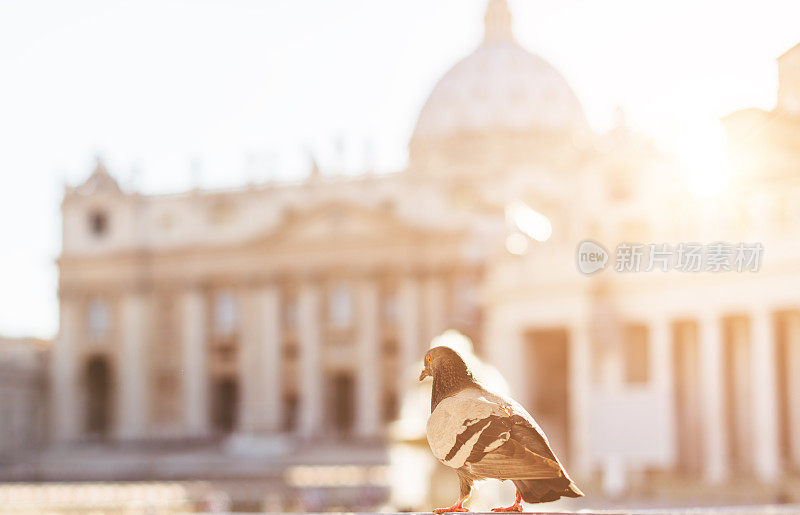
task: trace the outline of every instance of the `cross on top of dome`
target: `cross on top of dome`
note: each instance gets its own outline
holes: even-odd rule
[[[513,39],[513,35],[511,25],[511,14],[506,0],[489,0],[485,15],[485,27],[484,42],[495,42]]]

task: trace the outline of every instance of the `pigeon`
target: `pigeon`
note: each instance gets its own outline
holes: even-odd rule
[[[448,347],[439,346],[429,350],[424,357],[424,368],[419,377],[420,382],[430,375],[433,379],[430,416],[427,425],[427,439],[432,452],[439,461],[456,470],[460,481],[460,497],[451,507],[435,509],[433,513],[467,512],[463,505],[470,495],[474,481],[487,479],[512,480],[516,487],[516,500],[512,506],[496,508],[492,512],[522,512],[521,502],[536,503],[553,501],[563,497],[583,497],[583,493],[572,481],[550,447],[546,436],[529,413],[515,401],[489,391],[477,382],[459,354]]]

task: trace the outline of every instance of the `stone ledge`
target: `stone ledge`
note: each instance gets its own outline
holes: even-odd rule
[[[800,504],[793,504],[789,505],[765,505],[739,506],[671,508],[598,510],[584,509],[569,511],[549,511],[543,510],[522,512],[531,515],[713,515],[717,514],[730,515],[800,515]],[[335,514],[331,512],[304,512],[305,515],[433,515],[432,512],[402,512],[392,513],[368,512]],[[499,515],[492,512],[468,512],[469,515]],[[275,513],[269,515],[289,515]]]

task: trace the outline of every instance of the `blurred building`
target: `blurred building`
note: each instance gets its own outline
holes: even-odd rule
[[[45,353],[49,342],[28,338],[0,338],[0,465],[43,445],[45,441],[46,411],[46,372]]]
[[[533,412],[575,477],[589,479],[601,471],[610,492],[633,475],[655,470],[718,483],[736,475],[774,484],[800,467],[800,271],[797,132],[800,53],[797,47],[781,58],[779,103],[773,112],[749,110],[726,117],[735,172],[725,198],[701,199],[692,196],[677,163],[627,127],[624,118],[606,135],[591,132],[577,96],[556,69],[515,42],[505,1],[489,0],[484,37],[475,50],[442,76],[425,103],[410,141],[408,168],[392,175],[328,176],[315,167],[306,180],[292,184],[266,184],[225,191],[191,191],[174,195],[144,195],[122,190],[101,162],[84,184],[66,190],[63,202],[63,247],[59,263],[60,332],[52,350],[50,433],[56,450],[71,452],[68,469],[44,458],[36,472],[42,478],[256,477],[286,482],[285,469],[297,466],[385,465],[384,429],[397,415],[399,399],[432,336],[454,327],[475,339],[478,354],[505,374],[517,398]],[[604,243],[761,242],[767,255],[759,273],[617,273],[610,269],[588,278],[576,270],[576,246],[585,238]],[[329,480],[301,468],[303,486],[324,485]],[[222,444],[173,459],[177,450],[212,442]],[[333,501],[311,496],[305,506],[330,505]],[[352,486],[365,486],[368,477],[354,473]],[[366,489],[364,505],[381,499]]]
[[[531,249],[523,258],[503,254],[486,270],[483,288],[486,355],[503,373],[559,447],[565,448],[568,462],[580,478],[601,469],[608,492],[623,488],[628,478],[652,471],[672,471],[685,478],[702,478],[707,486],[740,479],[746,484],[783,484],[800,469],[800,303],[798,278],[800,250],[796,242],[800,226],[797,137],[800,132],[800,45],[778,58],[780,83],[777,106],[769,112],[749,108],[725,117],[731,168],[728,187],[723,195],[706,198],[694,196],[678,178],[680,169],[664,159],[652,160],[619,129],[597,139],[601,163],[611,161],[607,175],[588,169],[559,204],[567,215],[554,218],[552,239]],[[756,272],[720,271],[676,272],[675,255],[670,256],[671,272],[645,271],[643,259],[640,273],[605,271],[588,280],[576,271],[576,246],[585,238],[606,243],[611,251],[617,244],[642,245],[648,256],[649,244],[679,246],[682,241],[733,246],[744,241],[764,250]],[[541,194],[532,190],[527,201],[538,206]]]

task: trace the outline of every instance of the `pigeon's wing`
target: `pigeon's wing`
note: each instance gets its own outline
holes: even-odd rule
[[[427,437],[434,456],[447,466],[457,469],[461,468],[479,477],[490,477],[508,479],[523,478],[527,479],[561,477],[561,467],[550,450],[546,441],[530,415],[520,405],[479,388],[469,388],[441,401],[430,416],[427,427]]]
[[[484,454],[477,462],[467,461],[464,466],[469,472],[479,477],[502,479],[550,479],[564,477],[560,466],[557,462],[527,450],[523,445],[512,439],[507,442],[497,449]]]
[[[506,441],[496,448],[476,446],[464,464],[468,470],[476,475],[504,479],[541,479],[567,477],[566,473],[550,447],[546,437],[531,415],[513,400],[498,396],[486,391],[484,396],[491,402],[501,406],[506,416],[493,421],[484,432],[489,434],[498,433],[501,426],[507,433]],[[498,427],[492,429],[493,425]]]
[[[521,443],[524,447],[530,451],[554,461],[559,462],[551,448],[547,437],[529,412],[518,403],[512,399],[488,392],[486,392],[486,397],[503,406],[509,415],[511,423],[513,439]]]
[[[464,467],[470,472],[478,476],[483,477],[502,479],[546,479],[564,477],[564,473],[558,461],[549,453],[540,453],[535,451],[542,449],[541,445],[535,445],[533,449],[529,448],[525,441],[532,439],[530,435],[524,434],[531,429],[525,426],[521,427],[510,418],[505,418],[504,423],[509,426],[509,439],[496,449],[488,449],[483,452],[473,452],[465,462]],[[549,448],[545,445],[544,450]]]
[[[486,397],[485,392],[477,388],[467,388],[441,401],[432,412],[427,425],[427,438],[434,456],[447,466],[457,469],[463,466],[466,461],[484,453],[498,448],[511,437],[510,426],[499,421],[508,418],[509,414],[502,406]]]

